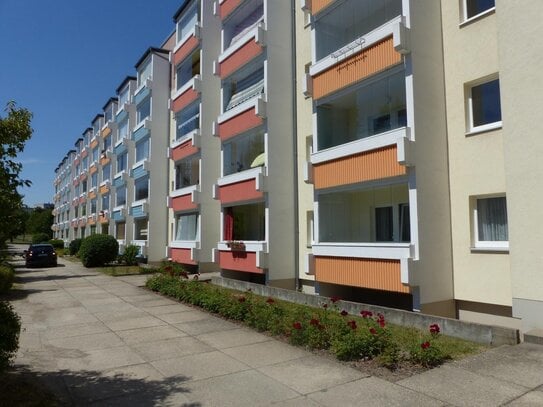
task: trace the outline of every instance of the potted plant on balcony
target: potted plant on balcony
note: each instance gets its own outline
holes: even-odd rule
[[[231,249],[233,251],[245,251],[246,247],[244,242],[240,241],[231,240],[226,242],[227,247]]]

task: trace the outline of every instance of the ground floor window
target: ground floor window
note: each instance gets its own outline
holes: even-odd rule
[[[184,214],[176,215],[176,233],[175,240],[184,241],[193,241],[198,240],[198,213],[191,213],[189,214]]]
[[[125,231],[126,223],[124,222],[119,222],[115,224],[115,235],[116,239],[120,240],[124,240],[125,238]]]
[[[475,220],[474,224],[475,228],[475,247],[508,247],[508,226],[506,198],[503,196],[501,197],[477,198],[475,208]]]
[[[142,219],[135,219],[134,222],[134,239],[137,240],[147,240],[148,238],[148,221],[147,217]]]

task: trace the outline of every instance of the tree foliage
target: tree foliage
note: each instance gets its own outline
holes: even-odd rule
[[[33,131],[31,125],[32,113],[24,108],[18,108],[14,101],[9,101],[5,109],[6,117],[0,117],[0,206],[0,245],[3,245],[7,239],[13,236],[14,230],[21,223],[16,219],[20,215],[20,211],[22,207],[22,196],[18,193],[17,188],[23,186],[30,186],[31,182],[20,177],[22,169],[22,164],[17,161],[18,154],[22,152],[26,143],[32,135]]]
[[[54,222],[54,217],[51,209],[35,208],[31,213],[27,222],[27,232],[31,234],[45,234],[49,237],[46,240],[52,239],[52,231],[51,227]]]

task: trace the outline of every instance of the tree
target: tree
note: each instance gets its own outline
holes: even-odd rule
[[[5,117],[0,117],[0,209],[0,246],[4,245],[6,240],[12,236],[14,227],[17,223],[15,219],[19,210],[22,208],[22,196],[18,193],[17,188],[23,186],[30,186],[31,182],[28,180],[21,179],[20,174],[22,170],[22,164],[16,161],[17,155],[23,151],[26,141],[28,141],[32,135],[33,131],[30,124],[32,117],[32,113],[24,108],[18,108],[13,100],[7,103],[5,111],[8,115]]]
[[[31,234],[47,234],[52,239],[52,231],[51,227],[54,221],[54,217],[51,209],[45,209],[40,207],[33,209],[27,221],[27,232]]]

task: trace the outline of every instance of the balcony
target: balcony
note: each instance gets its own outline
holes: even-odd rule
[[[134,105],[137,105],[151,94],[153,81],[151,76],[148,76],[135,91],[133,96],[132,97],[132,101]]]
[[[217,121],[213,125],[213,134],[217,136],[223,141],[257,127],[263,125],[266,114],[266,108],[265,95],[258,93],[248,100],[243,102],[220,115]]]
[[[175,47],[172,54],[171,59],[172,66],[176,66],[180,63],[192,53],[200,44],[200,28],[199,23],[195,22],[191,29],[181,38]]]
[[[177,140],[171,144],[168,150],[168,158],[174,161],[178,161],[197,153],[199,151],[200,143],[200,135],[199,129],[196,129],[191,132]]]
[[[266,188],[265,183],[266,179],[264,167],[258,167],[247,170],[220,178],[214,188],[213,198],[220,200],[221,204],[226,204],[245,201],[258,200],[263,199]]]
[[[98,216],[98,220],[100,224],[105,224],[109,223],[110,216],[109,215],[109,211],[107,210],[103,210],[99,212]]]
[[[130,172],[130,176],[135,179],[138,179],[145,176],[149,174],[150,168],[150,162],[148,159],[144,159],[134,164]]]
[[[200,75],[196,75],[172,95],[171,110],[176,113],[188,106],[199,98],[201,90],[201,80]]]
[[[223,80],[239,69],[255,59],[263,53],[266,45],[265,36],[266,30],[263,22],[260,21],[229,46],[219,57],[213,72]]]
[[[114,208],[111,215],[111,219],[117,222],[125,220],[126,216],[126,207],[123,205]]]
[[[99,193],[102,195],[109,193],[109,192],[111,188],[111,184],[109,180],[108,180],[101,182],[99,189]]]
[[[130,208],[130,215],[135,218],[144,218],[148,216],[149,212],[149,206],[147,202],[147,200],[141,200],[133,203],[132,204]]]
[[[132,132],[131,136],[131,140],[136,143],[149,135],[151,131],[152,123],[150,119],[146,118],[139,123],[138,124],[134,129]]]
[[[172,261],[183,264],[194,265],[198,264],[200,248],[200,243],[196,241],[172,241],[168,249],[168,256]]]
[[[199,204],[199,185],[190,185],[192,186],[185,187],[172,192],[168,200],[168,207],[174,210],[174,212],[192,210],[197,209]]]
[[[226,241],[219,243],[217,248],[213,250],[213,258],[214,262],[218,263],[221,269],[258,274],[265,274],[268,264],[268,256],[267,243],[263,242],[243,242],[235,247],[230,243]]]
[[[114,175],[113,183],[113,187],[116,187],[114,188],[125,186],[129,178],[129,174],[125,171],[122,171]]]

